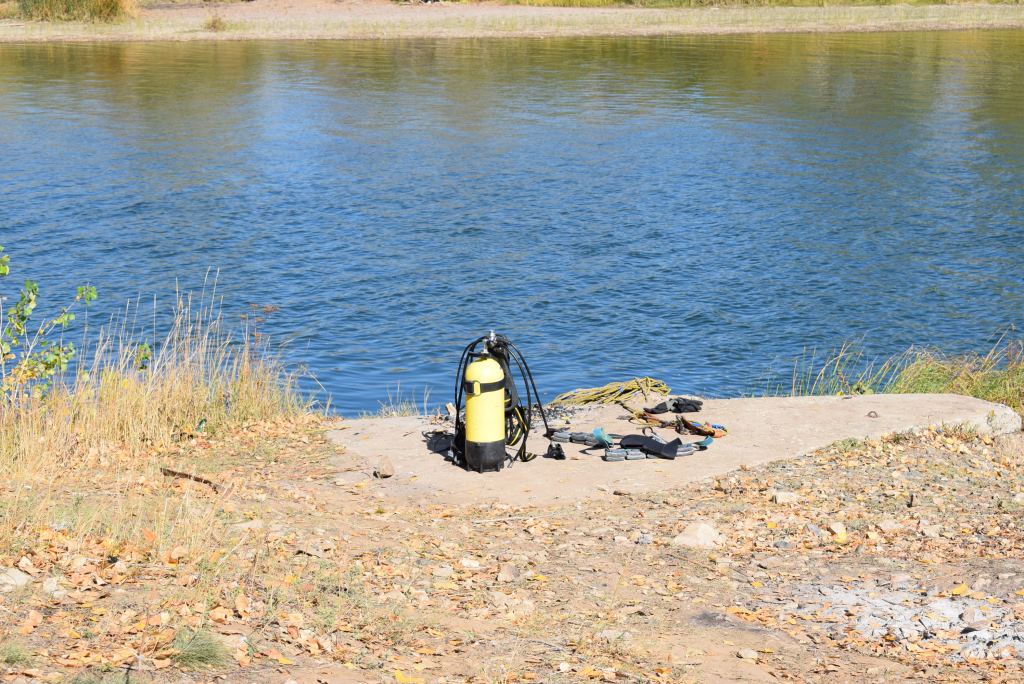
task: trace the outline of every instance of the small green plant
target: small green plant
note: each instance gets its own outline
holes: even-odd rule
[[[57,315],[43,320],[36,328],[31,326],[39,301],[39,286],[34,280],[26,280],[20,288],[16,302],[4,312],[3,305],[7,299],[0,293],[0,398],[11,399],[29,390],[46,388],[53,376],[66,370],[75,352],[74,345],[59,336],[75,318],[74,308],[80,304],[86,306],[97,298],[97,290],[91,286],[80,286],[71,304],[60,309]],[[2,254],[4,248],[0,245],[0,282],[10,276],[10,256]]]
[[[32,657],[28,650],[20,644],[16,642],[6,642],[0,645],[0,663],[12,667],[24,666],[29,665],[32,661]]]
[[[171,657],[180,667],[188,669],[195,669],[218,666],[227,661],[227,652],[225,646],[209,632],[204,630],[183,630],[178,632],[174,640],[173,645],[177,652]]]
[[[429,399],[430,393],[429,389],[425,388],[423,393],[422,402],[418,403],[413,397],[403,397],[400,384],[393,395],[391,389],[387,389],[387,400],[378,402],[380,408],[374,413],[363,413],[362,417],[381,417],[385,418],[426,416],[430,415]]]
[[[841,453],[849,453],[857,450],[863,447],[865,443],[861,440],[856,438],[847,438],[834,442],[831,446]]]

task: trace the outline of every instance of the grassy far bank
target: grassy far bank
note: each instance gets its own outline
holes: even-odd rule
[[[291,39],[457,38],[556,36],[633,36],[791,32],[885,31],[1016,28],[1024,27],[1024,4],[837,5],[816,3],[812,6],[772,5],[658,6],[623,5],[610,12],[603,6],[558,8],[494,2],[471,3],[399,4],[379,2],[332,3],[321,0],[305,0],[293,6],[277,2],[196,4],[141,7],[135,16],[126,8],[120,21],[75,20],[71,21],[26,21],[19,5],[0,2],[0,42],[24,42]],[[24,0],[42,3],[39,7],[65,7],[64,3],[103,3],[123,0]],[[82,11],[60,9],[46,14],[81,18]]]

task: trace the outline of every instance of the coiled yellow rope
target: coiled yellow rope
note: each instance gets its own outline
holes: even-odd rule
[[[645,400],[652,394],[667,395],[672,392],[665,382],[651,377],[640,377],[626,381],[610,383],[602,387],[578,389],[558,395],[549,405],[577,405],[622,403],[637,394],[642,394]]]

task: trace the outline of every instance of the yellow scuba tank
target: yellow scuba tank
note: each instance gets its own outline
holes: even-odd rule
[[[470,470],[481,472],[502,470],[506,462],[530,460],[536,456],[526,450],[533,414],[538,412],[544,423],[544,436],[550,438],[551,432],[530,370],[521,353],[507,337],[492,332],[473,341],[464,348],[456,379],[455,416],[455,434],[452,446],[454,462]],[[525,397],[521,397],[511,370],[513,366],[518,369]],[[560,445],[552,445],[547,452],[551,458],[563,458]],[[515,450],[508,454],[506,447]]]
[[[468,467],[479,472],[500,470],[506,459],[505,376],[501,366],[495,359],[488,356],[479,356],[466,367],[464,378],[465,404],[465,437],[464,458]]]

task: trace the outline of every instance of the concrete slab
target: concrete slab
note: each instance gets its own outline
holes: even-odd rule
[[[729,428],[729,436],[715,441],[710,449],[672,461],[658,460],[603,462],[598,451],[587,453],[576,445],[566,445],[567,461],[540,459],[515,465],[498,473],[470,473],[453,466],[427,449],[421,432],[438,428],[425,418],[372,418],[345,420],[328,437],[346,449],[337,458],[339,477],[366,481],[369,470],[381,456],[387,456],[395,466],[394,478],[372,481],[372,491],[385,497],[454,503],[498,502],[516,505],[545,505],[608,496],[615,490],[646,492],[668,489],[696,481],[713,478],[740,468],[799,456],[848,438],[869,438],[935,425],[968,425],[983,434],[997,435],[1021,430],[1021,417],[1006,406],[957,395],[885,395],[845,397],[810,397],[707,400],[701,413],[691,415],[698,420],[724,424]],[[620,406],[590,407],[572,419],[571,430],[588,432],[599,425],[616,434],[639,432]],[[542,452],[548,444],[539,434],[531,436],[531,450]],[[677,436],[670,430],[660,431],[669,440]]]

